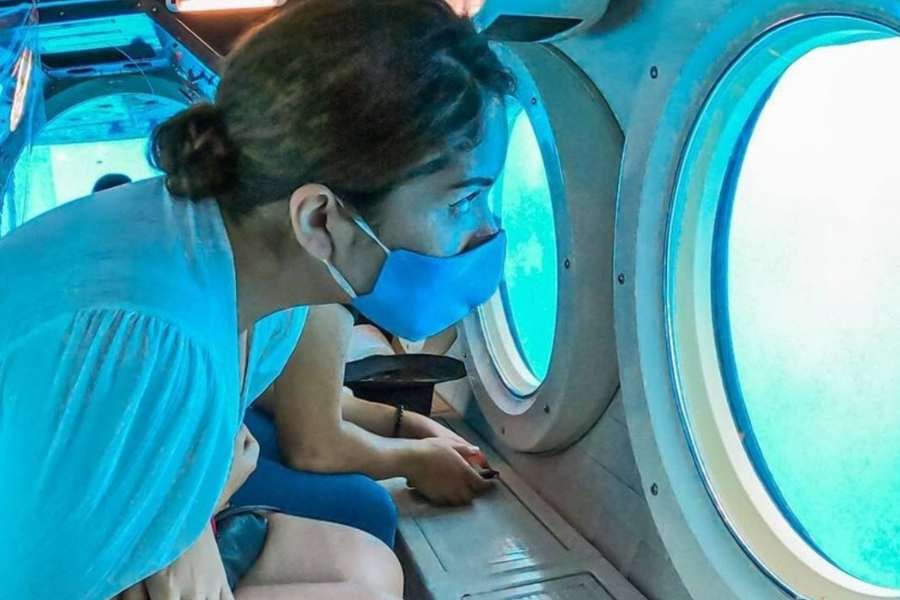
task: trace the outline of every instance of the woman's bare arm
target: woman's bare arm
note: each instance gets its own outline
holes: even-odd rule
[[[397,439],[378,435],[344,419],[343,390],[344,359],[353,325],[352,316],[340,306],[321,306],[311,308],[301,340],[273,388],[273,412],[283,459],[294,468],[324,473],[353,472],[364,473],[375,479],[405,477],[424,494],[435,501],[456,504],[465,503],[489,485],[461,455],[479,452],[466,443],[447,439]],[[371,420],[374,430],[386,430],[385,409],[362,402],[355,403],[357,413],[368,411],[368,416],[358,418]]]

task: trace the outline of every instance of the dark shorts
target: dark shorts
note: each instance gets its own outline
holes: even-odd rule
[[[397,522],[397,510],[389,491],[369,477],[356,473],[316,473],[292,469],[282,462],[275,425],[270,416],[258,409],[252,407],[246,411],[244,422],[259,443],[260,455],[256,468],[245,483],[229,501],[234,505],[264,505],[277,507],[279,512],[291,515],[342,524],[371,533],[393,548]]]
[[[268,513],[278,510],[267,506],[239,506],[226,509],[217,514],[214,519],[216,527],[216,540],[223,563],[229,586],[233,590],[256,562],[264,548],[268,532]]]

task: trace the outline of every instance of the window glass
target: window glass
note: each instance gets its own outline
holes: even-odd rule
[[[796,62],[781,78],[758,115],[724,209],[716,253],[716,328],[730,399],[746,447],[770,493],[799,532],[830,561],[856,577],[877,585],[900,588],[900,247],[900,75],[900,41],[888,39],[815,49]]]
[[[508,235],[508,247],[504,278],[500,291],[503,309],[501,318],[506,319],[514,348],[503,348],[504,352],[517,353],[521,361],[496,360],[501,370],[524,366],[529,372],[525,378],[533,382],[531,387],[536,388],[548,373],[555,335],[557,311],[557,250],[552,199],[538,138],[528,115],[517,102],[509,101],[510,142],[504,173],[492,190],[492,205]],[[491,348],[497,348],[496,339]]]

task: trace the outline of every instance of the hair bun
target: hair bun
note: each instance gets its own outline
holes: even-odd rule
[[[236,173],[237,153],[228,136],[222,112],[216,105],[209,103],[199,103],[189,107],[158,126],[152,134],[150,149],[150,159],[154,166],[166,174],[165,182],[167,188],[172,194],[193,199],[200,199],[227,193],[235,188],[237,181]]]

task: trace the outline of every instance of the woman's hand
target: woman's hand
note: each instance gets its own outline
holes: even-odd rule
[[[404,413],[400,433],[401,437],[416,439],[436,438],[447,442],[467,461],[484,469],[490,468],[486,458],[479,448],[469,443],[463,438],[448,428],[434,420],[421,414],[409,411]]]
[[[442,425],[436,421],[422,414],[410,411],[404,411],[400,432],[400,437],[415,439],[421,439],[435,437],[449,440],[464,445],[468,445],[467,441],[448,428]]]
[[[167,567],[119,594],[112,600],[180,600],[187,597],[193,600],[234,600],[229,586],[211,526],[207,525],[200,537],[187,551]]]
[[[172,564],[145,580],[145,584],[151,600],[179,600],[183,598],[189,598],[193,600],[233,600],[233,596],[228,584],[224,568],[211,526],[207,525],[201,537],[180,557]]]
[[[233,600],[211,526],[207,525],[202,535],[187,551],[168,567],[118,594],[113,600],[179,600],[186,597],[195,600]],[[243,423],[235,439],[232,462],[228,479],[216,507],[215,512],[222,510],[236,491],[243,485],[255,469],[259,454],[259,445]]]
[[[259,445],[246,426],[242,424],[241,428],[235,439],[233,458],[228,480],[217,504],[216,512],[222,510],[227,504],[231,497],[246,481],[255,469],[259,455]]]
[[[408,484],[432,502],[436,504],[461,505],[470,503],[474,496],[491,488],[492,481],[484,479],[465,457],[466,453],[471,453],[472,446],[465,442],[461,444],[444,438],[428,438],[417,442],[415,459],[407,478]]]

